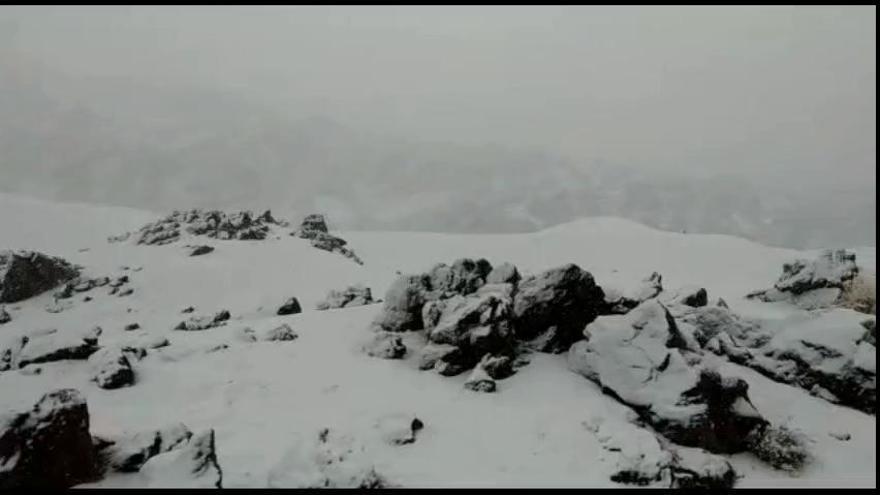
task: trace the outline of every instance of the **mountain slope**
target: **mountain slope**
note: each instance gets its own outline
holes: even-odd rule
[[[617,459],[584,424],[599,418],[619,422],[618,434],[627,438],[639,429],[625,420],[628,409],[602,393],[596,385],[569,371],[563,355],[534,354],[529,365],[502,383],[497,394],[476,394],[462,388],[465,375],[449,378],[418,370],[415,356],[396,362],[367,357],[360,350],[379,305],[324,311],[312,310],[328,290],[363,282],[380,298],[398,271],[422,271],[461,256],[484,256],[494,263],[511,261],[528,273],[574,261],[593,273],[599,285],[627,287],[655,270],[663,274],[666,287],[699,284],[743,314],[782,317],[795,309],[743,300],[745,292],[772,284],[783,262],[800,253],[720,235],[686,235],[659,231],[615,217],[584,219],[533,234],[469,235],[392,232],[341,232],[365,263],[362,267],[339,255],[312,248],[306,240],[282,234],[263,241],[203,240],[217,249],[204,257],[188,257],[180,244],[148,246],[106,242],[106,237],[141,225],[156,215],[129,209],[56,204],[0,194],[0,248],[35,248],[83,265],[88,276],[129,274],[134,294],[121,299],[96,291],[95,299],[55,314],[43,310],[53,300],[50,292],[11,306],[14,321],[0,327],[0,337],[46,328],[69,334],[102,326],[101,345],[149,336],[167,337],[172,345],[138,363],[135,386],[105,391],[92,383],[86,362],[65,361],[43,364],[41,374],[0,373],[1,410],[27,408],[47,390],[67,386],[79,388],[88,399],[93,433],[110,436],[182,421],[195,431],[214,427],[225,487],[268,486],[273,470],[291,447],[325,427],[351,434],[368,448],[368,459],[383,476],[404,486],[618,486],[609,480]],[[798,478],[773,471],[747,454],[733,456],[732,463],[743,477],[736,486],[876,486],[876,417],[832,404],[729,363],[721,366],[749,381],[751,397],[760,412],[775,422],[789,421],[809,434],[816,459]],[[228,309],[233,317],[228,325],[201,332],[175,332],[170,329],[186,316],[179,312],[191,304],[199,314]],[[391,446],[383,438],[383,423],[414,415],[426,424],[413,445]],[[260,332],[288,322],[300,336],[292,342],[240,342],[236,333],[247,325]],[[113,475],[97,486],[139,486],[147,481],[138,475]],[[294,316],[276,316],[275,309],[290,296],[298,297],[305,311]],[[839,429],[853,434],[847,443],[828,436]],[[123,326],[137,321],[142,329],[126,333]],[[229,348],[207,352],[221,343]]]

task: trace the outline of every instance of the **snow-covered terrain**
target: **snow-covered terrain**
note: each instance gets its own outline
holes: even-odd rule
[[[629,420],[632,411],[568,368],[565,354],[531,354],[529,364],[499,383],[496,394],[479,393],[463,388],[467,373],[452,378],[419,369],[415,354],[400,360],[375,359],[360,349],[370,337],[369,324],[383,308],[378,304],[321,311],[314,308],[332,290],[362,283],[380,299],[399,273],[422,273],[438,262],[484,257],[494,264],[510,262],[527,274],[573,262],[590,272],[601,287],[629,289],[655,270],[663,275],[663,287],[705,286],[711,300],[721,297],[739,315],[781,321],[809,314],[790,305],[745,300],[746,293],[773,285],[784,262],[813,254],[764,246],[731,236],[669,233],[617,218],[587,218],[531,234],[465,235],[394,232],[337,232],[364,262],[363,266],[335,253],[313,248],[309,241],[280,232],[261,241],[198,239],[216,249],[206,255],[190,257],[182,242],[159,247],[107,241],[107,237],[136,229],[160,216],[150,211],[53,203],[0,193],[0,249],[33,249],[83,266],[85,277],[128,275],[133,294],[117,298],[100,287],[72,298],[70,306],[57,313],[45,310],[54,303],[52,291],[5,306],[13,319],[0,327],[0,339],[56,328],[59,335],[80,335],[99,325],[101,346],[166,337],[171,343],[135,363],[136,381],[132,386],[107,391],[94,384],[92,362],[73,360],[44,363],[36,375],[13,369],[0,373],[0,412],[27,410],[48,391],[68,387],[80,390],[88,404],[91,434],[110,438],[182,423],[195,433],[213,429],[224,487],[297,486],[315,479],[318,464],[306,448],[327,427],[331,436],[365,449],[341,470],[373,469],[389,482],[405,487],[514,486],[594,487],[620,485],[610,480],[625,455],[639,455],[638,440],[645,430]],[[876,416],[830,403],[799,388],[775,382],[753,370],[717,358],[720,368],[747,381],[753,406],[769,421],[797,428],[807,435],[813,460],[798,475],[775,471],[748,453],[727,456],[740,477],[736,487],[876,486]],[[173,331],[189,305],[206,316],[226,309],[233,315],[225,325],[198,332]],[[114,487],[157,486],[161,463],[134,473],[115,473],[87,486]],[[286,322],[299,337],[288,341],[250,341],[242,336],[246,326],[258,336]],[[424,423],[414,442],[398,445],[387,440],[416,417]],[[875,271],[874,248],[856,249],[860,269]],[[300,314],[278,316],[275,310],[293,296],[304,308]],[[418,345],[422,335],[409,332],[403,340]],[[624,446],[618,451],[602,446],[611,441]],[[835,310],[852,319],[851,310]]]

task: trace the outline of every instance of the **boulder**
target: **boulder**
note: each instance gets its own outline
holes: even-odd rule
[[[429,279],[430,293],[426,299],[442,299],[458,295],[465,295],[475,292],[478,288],[486,283],[486,278],[492,270],[491,264],[485,259],[474,260],[467,258],[462,258],[453,262],[451,266],[441,263],[433,267],[427,274]]]
[[[93,370],[93,379],[101,389],[114,389],[123,387],[133,385],[135,380],[135,374],[126,352],[122,349],[118,347],[112,347],[99,350],[90,356],[88,361]]]
[[[124,330],[127,331],[132,331],[140,329],[140,325],[136,322],[125,325]]]
[[[699,447],[717,453],[739,452],[745,449],[744,439],[751,430],[766,423],[748,399],[748,385],[744,380],[724,376],[701,365],[668,310],[656,300],[649,300],[625,315],[604,316],[589,324],[583,332],[587,339],[572,345],[568,356],[571,369],[600,385],[606,393],[632,408],[646,422],[669,439],[684,446]]]
[[[41,253],[29,251],[7,251],[0,251],[0,303],[21,301],[54,288],[63,283],[78,276],[78,269],[62,258],[49,256]]]
[[[192,436],[188,442],[180,447],[154,456],[148,459],[140,469],[139,474],[144,481],[143,485],[147,488],[222,488],[222,470],[219,464],[215,443],[215,435],[213,430],[208,430]]]
[[[610,290],[605,291],[605,299],[606,307],[604,313],[609,314],[624,314],[636,307],[643,302],[656,297],[662,292],[662,276],[657,272],[653,272],[647,278],[643,279],[638,286],[626,293]]]
[[[573,264],[567,264],[521,280],[517,287],[513,308],[513,324],[517,339],[533,341],[537,350],[557,353],[566,351],[572,343],[582,338],[582,332],[585,325],[593,321],[597,316],[604,303],[604,294],[601,288],[595,284],[592,275]]]
[[[370,288],[360,285],[354,285],[341,290],[331,290],[327,295],[324,301],[319,302],[316,306],[316,310],[325,310],[366,305],[374,303]]]
[[[181,321],[173,330],[192,331],[197,331],[204,330],[225,325],[231,316],[228,310],[222,310],[210,317],[206,316],[194,316],[187,320]]]
[[[196,246],[189,246],[188,256],[199,256],[207,254],[213,252],[215,248],[211,246],[207,245],[198,245]]]
[[[301,307],[299,302],[296,297],[291,297],[281,306],[278,309],[276,313],[278,315],[289,315],[294,314],[301,313]]]
[[[287,324],[281,324],[281,325],[264,332],[261,336],[261,340],[266,341],[292,341],[298,339],[298,334]]]
[[[382,311],[374,321],[373,326],[382,330],[394,332],[421,330],[423,326],[422,317],[422,307],[426,301],[425,294],[430,289],[430,279],[425,275],[406,275],[400,277],[390,286],[385,296]]]
[[[78,484],[95,480],[99,475],[98,461],[89,431],[89,414],[85,400],[79,392],[73,389],[60,389],[43,396],[31,410],[0,420],[0,490],[33,489],[65,489]]]

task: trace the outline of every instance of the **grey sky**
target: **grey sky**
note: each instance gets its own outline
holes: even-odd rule
[[[599,158],[650,167],[680,167],[702,172],[737,167],[773,173],[798,170],[819,178],[833,170],[847,172],[840,180],[874,178],[876,158],[876,7],[445,7],[140,7],[2,7],[3,30],[14,24],[17,49],[73,74],[129,77],[171,85],[184,83],[243,92],[299,114],[325,114],[364,129],[441,140],[533,145],[579,158]]]

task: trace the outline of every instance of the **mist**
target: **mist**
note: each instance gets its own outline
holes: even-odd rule
[[[493,232],[533,230],[588,215],[620,215],[665,229],[734,234],[781,246],[810,247],[874,244],[876,181],[876,7],[232,7],[32,7],[0,8],[0,191],[165,210],[195,206],[275,207],[299,213],[322,208],[340,227]]]

